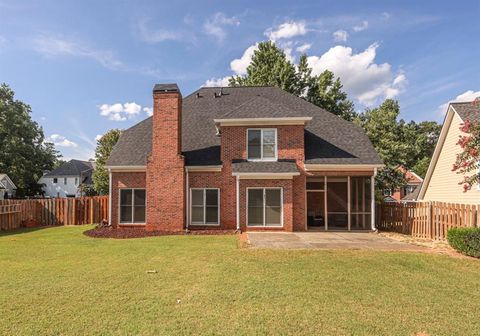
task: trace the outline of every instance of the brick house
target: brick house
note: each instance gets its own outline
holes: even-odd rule
[[[177,231],[199,229],[298,231],[313,230],[374,230],[374,174],[383,164],[361,128],[300,98],[273,87],[201,88],[183,99],[177,84],[156,84],[153,90],[153,116],[124,131],[107,162],[110,178],[110,223],[115,227],[143,227],[148,230]]]
[[[402,165],[399,165],[396,169],[403,174],[406,184],[400,188],[394,190],[390,189],[385,189],[383,192],[386,201],[392,202],[409,201],[415,200],[415,195],[418,195],[419,189],[422,183],[423,183],[423,179],[413,171],[408,169]]]

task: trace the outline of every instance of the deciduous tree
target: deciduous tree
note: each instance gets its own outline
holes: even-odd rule
[[[122,130],[116,129],[112,129],[103,135],[97,142],[97,146],[95,152],[95,168],[92,176],[94,188],[97,193],[101,195],[107,195],[109,192],[109,178],[107,169],[105,167],[106,162],[110,156],[112,150],[119,138]]]

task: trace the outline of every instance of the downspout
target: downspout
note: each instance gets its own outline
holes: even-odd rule
[[[371,227],[372,231],[376,231],[375,222],[375,178],[377,174],[377,168],[374,168],[374,173],[372,177],[371,178]]]
[[[186,181],[185,185],[186,185],[185,195],[186,211],[185,210],[186,216],[186,229],[187,233],[189,231],[190,213],[189,200],[190,202],[189,187],[189,172],[187,167],[186,170]]]
[[[109,203],[108,220],[109,226],[112,226],[111,216],[112,212],[112,173],[110,168],[108,169],[109,173]]]
[[[240,183],[239,176],[236,176],[236,227],[237,231],[240,231]]]

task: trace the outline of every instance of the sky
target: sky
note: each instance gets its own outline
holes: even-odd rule
[[[359,112],[377,106],[386,98],[399,99],[402,119],[418,121],[431,120],[442,122],[448,101],[470,101],[480,95],[480,1],[195,1],[12,1],[0,0],[0,82],[5,82],[15,91],[16,97],[32,106],[32,118],[43,127],[46,136],[66,158],[88,159],[93,157],[97,138],[112,128],[126,129],[152,114],[152,88],[155,83],[178,83],[184,97],[202,86],[225,85],[228,76],[243,75],[258,42],[271,40],[281,47],[292,62],[297,63],[300,55],[305,52],[315,75],[328,68],[341,78],[345,90]]]

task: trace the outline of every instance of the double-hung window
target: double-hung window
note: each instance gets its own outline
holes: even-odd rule
[[[146,194],[145,189],[120,189],[120,224],[145,224],[145,214]]]
[[[190,210],[191,224],[194,225],[219,225],[219,189],[197,188],[192,188],[191,191],[190,200],[191,206]]]
[[[247,188],[248,226],[282,226],[282,188]]]
[[[277,129],[247,129],[247,155],[249,160],[260,160],[273,161],[277,159]]]

